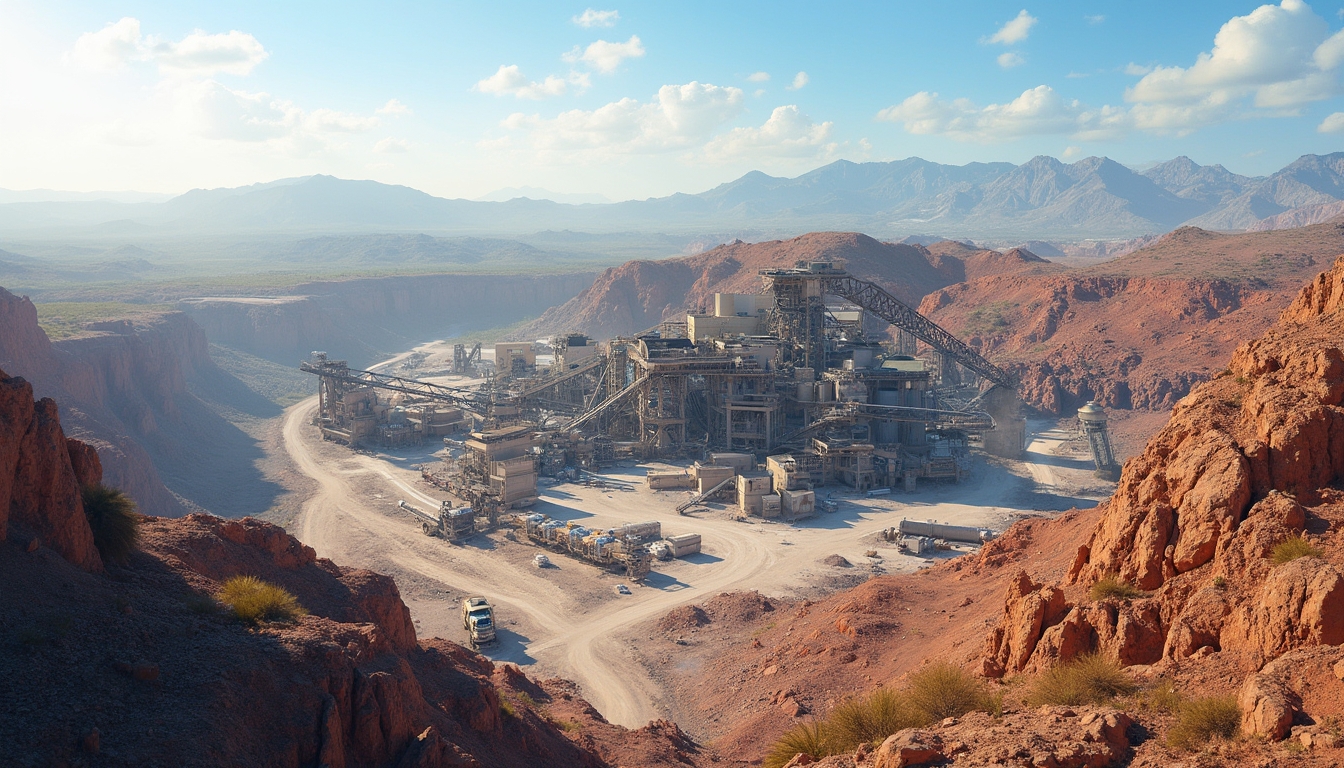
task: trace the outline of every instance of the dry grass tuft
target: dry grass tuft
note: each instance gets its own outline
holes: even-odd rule
[[[1125,672],[1117,661],[1097,653],[1081,656],[1068,663],[1057,665],[1037,677],[1026,702],[1034,706],[1049,705],[1077,706],[1084,704],[1101,704],[1116,698],[1134,693],[1138,688]]]
[[[219,600],[231,608],[236,617],[248,624],[256,624],[262,622],[290,622],[308,613],[297,601],[296,597],[277,585],[271,584],[253,576],[236,576],[227,580],[221,589]]]
[[[1286,538],[1275,545],[1271,553],[1271,559],[1274,564],[1281,565],[1303,557],[1319,558],[1323,556],[1323,550],[1313,545],[1306,539],[1300,535],[1295,534]]]
[[[1215,738],[1234,739],[1239,733],[1241,711],[1234,696],[1217,696],[1192,700],[1179,706],[1177,721],[1167,733],[1167,743],[1176,749],[1196,750]]]
[[[1108,575],[1101,578],[1090,587],[1089,595],[1093,602],[1112,598],[1127,600],[1145,597],[1148,595],[1133,585],[1118,578],[1118,576]]]

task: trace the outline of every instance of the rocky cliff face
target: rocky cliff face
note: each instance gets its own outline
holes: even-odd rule
[[[63,425],[68,432],[96,448],[101,454],[106,482],[127,492],[147,514],[172,515],[205,508],[234,516],[267,508],[263,493],[241,492],[256,487],[268,489],[251,462],[261,454],[251,439],[215,412],[217,402],[255,413],[279,411],[216,366],[209,356],[207,337],[183,312],[144,313],[133,321],[90,323],[81,334],[52,343],[40,329],[32,302],[0,289],[0,314],[7,322],[5,334],[0,334],[0,355],[10,373],[28,379],[39,397],[52,397],[65,404]],[[236,490],[235,494],[213,493],[220,480]],[[208,403],[197,393],[208,393],[214,399]]]
[[[698,765],[709,757],[668,722],[631,732],[606,723],[561,680],[538,683],[442,639],[420,640],[395,584],[385,576],[324,561],[277,526],[250,519],[231,521],[197,513],[180,519],[145,518],[139,552],[104,574],[79,503],[78,483],[96,478],[97,454],[62,435],[52,400],[34,403],[27,382],[0,375],[0,581],[0,642],[12,651],[0,655],[0,764],[367,766],[605,766],[613,763],[655,766]],[[256,576],[288,589],[310,613],[291,623],[247,627],[226,615],[214,600],[224,579],[241,574]]]
[[[567,301],[593,282],[591,274],[561,274],[553,275],[438,275],[318,282],[296,286],[285,296],[254,298],[204,298],[184,300],[180,305],[212,341],[287,365],[294,365],[312,350],[322,350],[358,366],[374,362],[420,343],[469,331],[511,325]]]
[[[988,638],[981,668],[990,676],[1037,670],[1093,650],[1105,651],[1128,665],[1171,663],[1217,655],[1223,667],[1268,678],[1247,678],[1245,690],[1294,685],[1266,664],[1287,654],[1344,643],[1344,494],[1336,486],[1344,471],[1344,258],[1305,287],[1265,336],[1239,347],[1225,370],[1178,403],[1167,426],[1152,439],[1144,453],[1126,463],[1116,494],[1105,504],[1091,538],[1080,548],[1066,577],[1058,583],[1036,582],[1023,575],[1010,586],[1002,617]],[[1101,578],[1116,578],[1146,592],[1139,598],[1087,600],[1082,591]],[[1270,558],[1278,544],[1302,536],[1317,552],[1279,564]],[[1246,693],[1247,727],[1263,733],[1266,726],[1252,721],[1265,695]],[[1276,719],[1270,735],[1281,736],[1286,727]]]
[[[102,469],[96,453],[88,445],[64,436],[55,402],[47,398],[34,402],[32,385],[21,378],[13,378],[0,371],[0,542],[4,542],[13,534],[26,549],[46,545],[77,567],[91,571],[102,570],[102,561],[93,543],[93,536],[83,512],[80,486],[101,481]]]
[[[1228,236],[1185,227],[1142,249],[1096,267],[1039,274],[991,275],[934,291],[924,298],[921,311],[1021,377],[1023,400],[1045,413],[1066,415],[1090,399],[1110,408],[1165,410],[1220,370],[1238,343],[1266,332],[1301,285],[1344,249],[1344,228],[1328,224],[1294,230]]]

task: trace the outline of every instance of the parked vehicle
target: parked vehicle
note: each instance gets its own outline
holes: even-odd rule
[[[617,593],[623,595],[628,595],[632,594],[628,586],[624,584],[620,584],[615,587]]]
[[[496,634],[493,610],[487,599],[482,596],[473,596],[463,599],[461,612],[464,629],[467,630],[471,645],[474,649],[496,640]]]
[[[533,564],[538,568],[545,568],[551,565],[549,558],[544,554],[537,554],[533,560]]]

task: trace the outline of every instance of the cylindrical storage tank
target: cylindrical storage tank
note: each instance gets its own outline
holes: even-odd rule
[[[884,421],[877,423],[877,443],[882,444],[892,444],[901,442],[900,433],[900,424],[896,422]],[[876,393],[877,405],[896,406],[901,405],[902,392],[898,390],[886,389],[879,389]]]

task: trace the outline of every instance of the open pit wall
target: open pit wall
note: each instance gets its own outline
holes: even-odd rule
[[[294,365],[314,350],[325,350],[359,368],[430,340],[450,337],[456,334],[510,325],[541,314],[550,307],[567,302],[594,281],[593,273],[534,275],[424,275],[313,282],[285,290],[287,295],[261,298],[215,297],[183,300],[179,306],[199,324],[211,341],[286,365]]]

